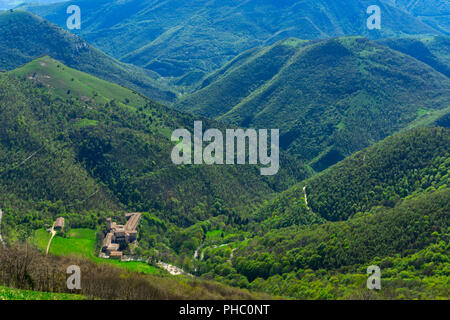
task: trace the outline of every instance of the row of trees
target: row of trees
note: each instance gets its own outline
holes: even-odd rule
[[[264,295],[253,294],[219,284],[205,281],[187,280],[180,281],[169,277],[159,277],[132,272],[106,264],[98,264],[86,259],[50,256],[46,256],[25,244],[17,244],[13,247],[0,247],[0,285],[20,289],[49,292],[68,293],[77,293],[90,298],[113,300],[141,300],[192,299],[251,299],[269,297]],[[79,266],[81,273],[81,289],[70,290],[67,286],[67,268],[73,265]]]

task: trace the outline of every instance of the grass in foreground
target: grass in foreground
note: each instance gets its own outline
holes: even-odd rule
[[[24,290],[13,289],[0,286],[0,300],[86,300],[86,297],[81,295],[71,294],[53,293]]]

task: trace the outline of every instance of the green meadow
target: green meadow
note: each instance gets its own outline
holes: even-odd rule
[[[96,254],[95,249],[96,230],[88,229],[71,229],[65,237],[55,236],[50,247],[49,254],[60,256],[68,256],[73,255],[79,257],[84,257],[98,263],[108,263],[132,271],[150,274],[162,274],[166,272],[158,268],[142,262],[124,262],[116,260],[99,258]],[[30,240],[32,244],[41,250],[45,251],[51,235],[44,229],[37,229]]]
[[[52,293],[23,290],[13,289],[0,286],[0,300],[84,300],[87,298],[81,295],[71,294]]]
[[[208,231],[206,235],[207,239],[212,239],[210,240],[216,239],[220,239],[224,233],[224,231],[219,229],[220,230],[214,230]]]
[[[48,86],[55,89],[56,94],[63,97],[70,95],[85,101],[91,100],[98,104],[104,104],[110,101],[112,93],[117,102],[122,105],[128,105],[134,107],[138,107],[145,104],[145,98],[134,92],[119,85],[105,81],[74,69],[68,67],[48,56],[44,56],[25,65],[18,69],[14,70],[15,75],[33,77]],[[92,88],[96,88],[94,91]]]

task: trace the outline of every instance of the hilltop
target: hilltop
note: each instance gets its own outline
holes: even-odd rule
[[[360,37],[347,37],[320,41],[303,41],[293,38],[281,41],[271,46],[251,50],[241,55],[203,81],[200,90],[183,98],[176,104],[176,108],[245,127],[280,128],[280,146],[291,154],[311,164],[315,170],[320,171],[337,162],[356,151],[368,146],[405,127],[430,123],[434,119],[447,113],[450,103],[450,81],[446,76],[414,58]]]
[[[445,128],[419,128],[413,130],[395,134],[366,149],[355,153],[337,164],[283,192],[277,198],[261,208],[256,216],[255,221],[260,221],[268,219],[263,225],[272,228],[282,226],[288,226],[309,223],[307,219],[320,217],[324,221],[346,220],[360,213],[367,212],[378,206],[393,207],[407,197],[428,191],[448,187],[450,181],[448,176],[450,169],[450,130]],[[305,204],[305,193],[307,196],[308,208]]]
[[[162,81],[157,81],[158,77],[155,73],[132,65],[123,63],[107,55],[90,45],[86,41],[39,17],[25,11],[16,10],[12,12],[0,12],[0,69],[11,70],[23,65],[41,56],[49,55],[67,65],[95,76],[136,90],[149,97],[159,101],[172,101],[176,98],[176,94],[166,87]]]
[[[450,78],[450,37],[440,36],[434,37],[419,37],[397,38],[379,40],[378,42],[391,48],[411,56],[429,65],[446,76]]]
[[[119,210],[152,211],[157,215],[180,226],[185,226],[229,210],[238,214],[242,206],[257,204],[259,200],[284,189],[310,174],[308,170],[296,161],[281,156],[282,167],[278,175],[273,177],[262,177],[257,166],[176,166],[172,164],[170,154],[174,145],[170,140],[171,132],[178,128],[192,128],[195,120],[192,116],[175,111],[153,102],[138,93],[70,68],[46,55],[18,69],[0,75],[0,103],[2,110],[0,117],[0,187],[3,206],[13,209],[24,208],[38,211],[47,218],[58,212],[84,212],[90,210]],[[205,126],[220,128],[219,124],[205,120]],[[27,216],[25,211],[19,215]]]

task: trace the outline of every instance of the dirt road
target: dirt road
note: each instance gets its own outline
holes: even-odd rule
[[[182,275],[193,276],[182,269],[172,265],[160,261],[156,264],[161,268],[164,269],[170,273],[172,275]]]
[[[55,223],[54,223],[51,229],[51,233],[52,235],[48,243],[46,251],[46,254],[47,256],[50,248],[51,243],[53,239],[56,234],[56,231],[54,229]]]
[[[0,242],[4,247],[5,245],[5,244],[1,234],[1,225],[3,212],[0,208]]]
[[[308,205],[308,201],[307,197],[306,186],[303,187],[305,202],[306,208],[309,210],[311,210]]]

